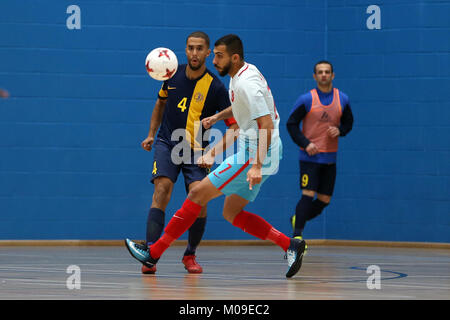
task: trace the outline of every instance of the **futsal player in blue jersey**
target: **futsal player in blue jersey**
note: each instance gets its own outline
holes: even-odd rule
[[[338,147],[338,138],[346,135],[351,131],[353,124],[353,116],[348,96],[333,86],[334,73],[332,64],[327,61],[320,61],[314,67],[314,78],[317,83],[317,87],[302,95],[298,98],[287,121],[287,129],[292,139],[300,148],[300,183],[302,195],[296,206],[295,214],[291,219],[294,231],[293,236],[301,239],[306,222],[318,216],[330,202],[334,188],[336,176],[336,163]],[[302,121],[302,130],[299,129]]]
[[[148,136],[142,143],[142,148],[148,151],[154,149],[154,158],[151,181],[154,185],[152,204],[148,215],[145,248],[159,239],[163,230],[165,222],[165,210],[170,200],[173,188],[179,174],[183,173],[186,191],[190,190],[206,176],[212,163],[199,165],[194,158],[195,152],[204,150],[209,142],[204,140],[201,128],[201,120],[223,110],[231,105],[227,90],[221,81],[210,71],[206,67],[205,62],[211,51],[209,38],[206,33],[199,31],[191,33],[187,38],[186,45],[186,52],[188,64],[180,65],[174,76],[163,83],[152,113]],[[182,261],[188,273],[202,273],[202,268],[196,261],[196,249],[200,242],[205,229],[207,211],[205,206],[201,213],[189,230],[188,243]],[[143,264],[142,273],[156,273],[156,266],[149,268]],[[234,128],[236,122],[233,118],[225,120],[227,126]],[[180,144],[187,143],[183,148],[178,148]]]

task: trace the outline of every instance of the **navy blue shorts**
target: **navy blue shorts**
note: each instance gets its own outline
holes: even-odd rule
[[[332,196],[334,189],[336,177],[336,163],[326,164],[317,163],[304,161],[300,161],[300,185],[301,189],[311,190],[321,194]]]
[[[154,155],[154,160],[152,168],[152,175],[151,182],[154,183],[154,179],[161,177],[167,177],[174,183],[176,183],[180,170],[183,174],[187,191],[190,184],[196,181],[201,181],[205,177],[206,177],[210,170],[206,168],[199,167],[194,160],[194,155],[191,156],[190,163],[186,164],[185,163],[177,164],[173,163],[171,156],[173,146],[162,140],[157,139],[153,145]]]

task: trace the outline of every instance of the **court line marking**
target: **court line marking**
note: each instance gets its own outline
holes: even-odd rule
[[[243,276],[231,276],[203,275],[198,279],[203,281],[212,280],[227,281],[230,286],[234,290],[238,289],[232,286],[235,284],[242,284],[243,281],[258,287],[262,285],[268,281],[274,283],[286,284],[286,281],[305,284],[328,284],[341,285],[346,283],[365,282],[367,279],[358,279],[354,280],[344,279],[340,276],[323,278],[324,277],[319,278],[311,276],[300,276],[297,278],[287,280],[280,275],[280,278],[275,279]],[[51,283],[66,284],[62,279],[62,281],[47,279],[31,279],[9,278],[2,278],[2,280],[22,282],[23,283],[47,284]],[[384,283],[382,286],[410,287],[426,289],[445,290],[449,290],[449,287],[431,286],[428,284],[415,283],[399,284],[388,284]],[[83,283],[90,287],[120,286],[123,288],[129,288],[125,283],[86,281],[84,279]],[[148,277],[156,280],[161,278],[172,280],[186,279],[186,274],[178,275],[171,274],[169,275],[160,274],[156,277],[152,276]],[[142,275],[139,273],[130,273],[126,271],[122,271],[110,272],[107,274],[102,270],[101,275],[115,275],[117,274],[131,276],[137,278],[147,277]],[[358,278],[361,276],[343,276],[347,278],[352,277]],[[165,287],[171,288],[171,284],[165,284]],[[48,272],[61,272],[56,270],[51,270]],[[172,288],[179,288],[176,283]],[[96,274],[97,270],[89,273],[92,274]]]
[[[26,279],[7,279],[10,281],[15,281],[24,284],[30,283],[36,285],[56,285],[63,290],[69,297],[73,297],[73,293],[77,293],[81,297],[85,297],[86,289],[102,289],[119,290],[123,289],[142,290],[147,291],[152,288],[154,295],[161,297],[166,291],[170,299],[179,299],[179,297],[173,297],[174,293],[188,296],[193,289],[204,295],[206,295],[212,299],[216,293],[222,297],[226,295],[230,298],[236,297],[236,292],[245,293],[252,293],[254,298],[256,293],[258,297],[267,298],[273,296],[284,300],[285,298],[280,298],[281,295],[291,295],[291,299],[297,299],[302,296],[306,297],[316,296],[327,297],[335,299],[344,299],[350,296],[358,297],[365,296],[373,299],[373,295],[369,292],[364,296],[361,292],[349,293],[348,292],[344,295],[331,295],[327,292],[307,291],[304,290],[300,291],[283,287],[277,288],[273,288],[269,291],[261,292],[260,287],[263,283],[255,288],[244,288],[216,286],[194,287],[180,287],[178,284],[164,285],[164,287],[134,286],[126,285],[122,283],[110,283],[82,282],[80,291],[76,291],[68,290],[65,286],[65,282],[53,280],[49,281]],[[409,299],[415,296],[410,296],[395,294],[387,294],[383,293],[383,299],[389,298],[393,299],[400,298]],[[123,298],[123,294],[116,295],[114,294],[105,295],[108,296],[117,296]],[[50,296],[54,296],[55,294],[44,293],[44,295]],[[206,289],[208,292],[201,293],[201,289]],[[36,296],[31,292],[28,296]],[[102,296],[106,293],[102,292]],[[25,295],[19,295],[22,297]]]

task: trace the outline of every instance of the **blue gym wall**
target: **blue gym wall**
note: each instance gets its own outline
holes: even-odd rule
[[[384,1],[292,0],[273,1],[265,0],[120,1],[82,0],[0,0],[0,87],[9,90],[11,97],[0,101],[0,239],[144,239],[147,212],[151,202],[153,187],[150,183],[153,155],[140,149],[140,142],[147,136],[149,120],[160,84],[145,73],[144,60],[150,49],[161,46],[173,48],[181,62],[185,62],[184,46],[187,34],[198,29],[206,31],[213,41],[224,34],[236,33],[243,39],[247,61],[256,64],[269,81],[281,116],[281,135],[285,149],[280,172],[265,184],[256,202],[249,205],[248,210],[260,214],[283,232],[291,234],[289,219],[299,198],[298,151],[285,130],[285,123],[294,102],[299,95],[315,86],[312,76],[313,63],[325,58],[333,62],[336,75],[335,86],[350,96],[355,122],[353,130],[340,144],[337,182],[332,203],[320,217],[306,225],[305,238],[331,239],[450,242],[450,56],[450,5],[449,1],[415,0]],[[211,202],[205,239],[254,239],[227,223],[221,216],[223,197]],[[66,28],[67,6],[77,4],[81,10],[81,31]],[[374,4],[381,8],[381,30],[370,30],[366,27],[367,7]],[[169,218],[185,198],[183,180],[180,176],[167,210]],[[208,65],[215,73],[210,56]]]

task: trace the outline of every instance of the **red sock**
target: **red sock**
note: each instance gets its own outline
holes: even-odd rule
[[[290,244],[290,238],[285,235],[274,228],[265,220],[261,217],[255,214],[245,211],[241,211],[235,218],[232,224],[237,227],[241,228],[243,231],[263,240],[269,240],[281,247],[286,252]]]
[[[267,240],[269,240],[281,247],[285,252],[286,252],[290,245],[290,238],[285,235],[279,231],[272,227],[272,228],[267,236]]]
[[[150,246],[151,252],[151,256],[156,259],[158,259],[168,247],[186,231],[190,228],[190,227],[195,221],[200,213],[202,207],[188,199],[186,199],[182,206],[174,215],[169,222],[162,237],[152,245]]]

